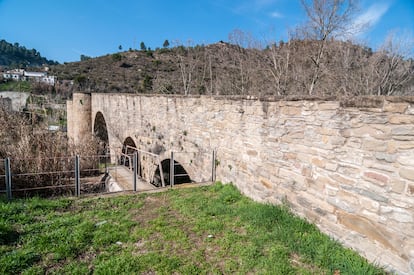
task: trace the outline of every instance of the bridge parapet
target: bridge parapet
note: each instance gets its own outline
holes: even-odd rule
[[[218,98],[206,96],[189,97],[122,94],[91,94],[90,126],[99,111],[105,118],[111,148],[120,148],[127,137],[131,137],[137,148],[160,155],[164,158],[169,158],[169,152],[176,152],[177,159],[192,174],[197,174],[203,166],[211,167],[211,152],[217,148],[217,179],[226,182],[232,182],[246,195],[258,201],[274,203],[287,203],[293,211],[313,222],[324,232],[359,251],[370,260],[405,274],[414,273],[414,142],[414,97],[398,98],[391,97],[361,98],[345,101],[312,99],[286,101],[274,99],[240,98]],[[79,137],[86,132],[87,124],[79,125],[77,130],[68,124],[68,130]],[[200,178],[210,178],[210,173],[200,174]],[[88,115],[85,108],[83,116]]]

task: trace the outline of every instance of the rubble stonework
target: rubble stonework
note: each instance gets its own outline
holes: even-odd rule
[[[164,159],[169,150],[195,152],[182,162],[192,164],[193,168],[187,168],[196,178],[199,166],[208,165],[209,159],[193,161],[197,152],[217,150],[217,180],[234,183],[244,194],[258,201],[278,204],[285,203],[297,214],[316,224],[320,229],[345,245],[354,249],[370,261],[403,274],[414,274],[414,98],[381,97],[377,98],[357,98],[347,101],[299,100],[292,101],[233,98],[218,98],[206,96],[189,97],[121,94],[91,94],[91,116],[86,118],[92,127],[96,113],[101,111],[106,121],[111,148],[119,148],[127,137],[132,137],[138,147],[150,150],[156,144],[165,148]],[[68,120],[79,121],[79,116],[89,115],[76,108],[84,108],[72,101],[68,106]],[[72,128],[68,127],[69,134],[73,135]],[[208,178],[208,174],[199,176]]]

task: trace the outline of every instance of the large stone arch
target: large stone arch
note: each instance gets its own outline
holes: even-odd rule
[[[94,136],[100,140],[103,144],[103,152],[101,153],[105,154],[109,153],[110,155],[110,147],[107,123],[102,113],[103,112],[98,111],[95,115],[93,127],[93,132]]]

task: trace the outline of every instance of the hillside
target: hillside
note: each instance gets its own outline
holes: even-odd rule
[[[331,41],[325,46],[325,53],[317,68],[314,63],[319,41],[308,41],[294,40],[287,43],[282,43],[262,49],[248,49],[224,42],[203,46],[188,47],[180,46],[169,49],[165,48],[152,51],[127,51],[71,63],[51,67],[51,73],[58,76],[59,80],[73,80],[75,86],[59,86],[56,90],[66,94],[68,89],[72,91],[77,90],[99,92],[153,93],[230,95],[277,96],[290,96],[294,95],[319,96],[389,95],[405,95],[414,93],[413,61],[387,52],[374,52],[370,49],[349,42]],[[308,93],[312,80],[315,82],[315,90],[312,94]]]
[[[11,44],[4,40],[0,40],[0,66],[15,68],[34,67],[41,66],[45,64],[49,65],[58,64],[57,62],[47,59],[41,56],[41,55],[37,50],[33,49],[27,49],[23,46],[21,46],[17,43]]]

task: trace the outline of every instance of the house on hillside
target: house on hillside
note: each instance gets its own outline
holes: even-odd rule
[[[32,81],[45,83],[53,86],[55,83],[56,76],[48,76],[47,72],[29,72],[25,71],[24,74],[25,80],[30,80]]]
[[[30,81],[39,82],[54,86],[56,81],[56,76],[49,76],[47,72],[32,72],[26,71],[22,69],[14,69],[16,70],[12,70],[4,72],[3,73],[3,78],[6,79],[18,81]]]
[[[3,72],[3,78],[5,79],[9,79],[17,81],[23,80],[24,76],[24,72],[26,72],[22,69],[16,69],[14,70]]]

